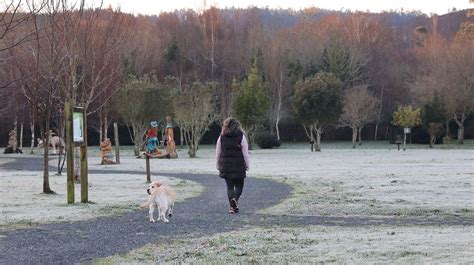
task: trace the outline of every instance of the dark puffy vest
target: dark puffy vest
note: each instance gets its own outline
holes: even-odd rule
[[[243,134],[241,133],[237,135],[221,135],[220,142],[221,140],[221,152],[218,164],[219,166],[219,171],[222,173],[241,172],[245,172],[246,168],[244,159],[241,148],[241,145]]]

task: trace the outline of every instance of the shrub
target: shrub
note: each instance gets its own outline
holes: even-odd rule
[[[452,138],[448,135],[444,137],[443,138],[443,144],[450,146],[449,145],[451,144],[452,140]]]
[[[260,134],[259,134],[257,138],[257,144],[260,148],[265,149],[270,149],[274,147],[279,147],[280,145],[280,143],[275,135],[269,132],[264,132]]]

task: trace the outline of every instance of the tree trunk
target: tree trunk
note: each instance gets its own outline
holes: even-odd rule
[[[188,154],[190,158],[195,158],[196,156],[197,149],[195,143],[194,145],[193,140],[191,140],[192,144],[191,142],[188,150]]]
[[[20,150],[23,149],[23,128],[24,124],[23,121],[20,125],[20,129],[19,142],[19,148]]]
[[[13,146],[13,152],[16,153],[18,148],[18,118],[16,113],[15,111],[14,127],[14,131],[16,136],[15,143]]]
[[[252,150],[256,142],[257,133],[257,129],[258,129],[256,125],[243,129],[246,131],[248,139],[248,146],[249,150]]]
[[[108,121],[107,116],[104,116],[104,122],[103,126],[104,130],[104,136],[103,134],[104,140],[108,138]]]
[[[142,130],[142,126],[138,123],[132,123],[131,126],[127,122],[127,128],[132,141],[134,144],[134,154],[136,157],[140,157],[140,150],[142,145],[144,144],[143,135],[141,135]],[[130,131],[130,127],[132,127],[133,133]]]
[[[315,151],[320,152],[321,150],[321,137],[323,130],[321,127],[315,127],[316,131],[316,146]]]
[[[358,143],[360,147],[362,144],[362,131],[363,127],[359,127],[358,130]]]
[[[280,139],[279,124],[280,118],[278,114],[277,119],[275,125],[276,134],[277,138],[277,139],[280,143]]]
[[[49,115],[46,116],[48,116],[45,120],[44,123],[45,121],[43,132],[43,148],[44,152],[43,157],[43,193],[47,194],[51,194],[55,193],[51,190],[49,182],[49,154],[50,134],[49,120]]]
[[[114,123],[114,129],[115,149],[116,163],[119,164],[120,164],[120,146],[119,141],[118,128],[118,124],[116,123]]]
[[[430,135],[430,140],[429,147],[432,148],[433,148],[436,141],[436,136],[432,133],[428,134]]]
[[[134,146],[134,155],[137,157],[141,156],[140,155],[140,146],[139,148],[138,143],[135,143]]]
[[[404,136],[403,147],[404,152],[406,149],[406,143],[407,133],[404,132]]]
[[[382,117],[383,99],[384,89],[384,85],[382,85],[381,89],[380,102],[379,106],[378,115],[376,122],[375,131],[374,140],[377,141],[378,139],[378,130],[380,121]]]
[[[461,115],[460,120],[455,112],[454,116],[454,120],[458,126],[457,137],[458,135],[458,144],[463,144],[464,142],[464,122],[466,118],[465,114],[463,112]]]
[[[377,141],[378,135],[379,122],[377,119],[375,127],[375,131],[374,140]]]
[[[315,151],[314,150],[314,144],[315,140],[314,142],[313,130],[314,126],[312,125],[310,125],[310,127],[309,132],[305,124],[303,124],[303,127],[305,132],[307,136],[310,140],[310,144],[311,152]]]
[[[195,158],[196,156],[199,141],[201,136],[197,128],[194,128],[191,132],[190,139],[191,143],[190,148],[188,152],[190,158]]]
[[[134,137],[133,141],[135,145],[135,151],[134,149],[135,154],[137,157],[141,157],[140,152],[145,143],[145,142],[143,138],[143,133],[146,129],[140,125],[139,124],[132,127],[134,131]]]
[[[99,114],[99,140],[100,138],[99,142],[99,146],[101,142],[104,141],[103,132],[103,122],[101,114]]]
[[[184,138],[184,142],[188,150],[188,154],[190,158],[191,158],[195,157],[196,153],[196,149],[194,147],[193,132],[187,130],[183,128],[183,132],[184,132],[183,136]],[[182,129],[182,126],[181,127]]]
[[[213,19],[211,17],[211,52],[210,58],[211,60],[211,78],[214,78],[215,68],[216,68],[215,55],[215,44],[216,40],[215,33],[215,27]]]
[[[32,121],[30,122],[31,136],[31,141],[30,154],[33,154],[34,153],[35,137],[35,126],[34,121]]]
[[[278,142],[280,140],[279,124],[281,117],[282,97],[283,76],[283,71],[280,65],[280,77],[278,91],[278,98],[277,111],[277,115],[276,119],[275,128]]]
[[[461,122],[461,125],[458,124],[459,127],[458,128],[457,135],[458,133],[458,144],[463,144],[464,142],[464,126]]]
[[[448,118],[446,121],[446,136],[450,137],[450,128],[449,123],[450,125],[450,121]]]
[[[354,149],[356,148],[357,132],[358,132],[356,127],[352,127],[352,148]]]

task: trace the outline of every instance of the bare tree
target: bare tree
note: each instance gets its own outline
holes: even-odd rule
[[[183,128],[185,141],[188,151],[189,157],[195,157],[200,141],[210,125],[216,120],[219,114],[216,105],[216,83],[211,82],[202,84],[203,83],[195,82],[189,86],[184,87],[183,91],[179,92],[175,99],[175,109],[176,117],[175,119],[179,127]]]
[[[32,28],[22,27],[25,24],[29,24],[28,20],[42,10],[45,6],[47,1],[36,1],[38,2],[23,0],[7,0],[2,2],[3,6],[3,10],[0,14],[0,52],[13,48],[34,38],[34,32]],[[10,35],[15,31],[15,38],[11,38]]]
[[[130,79],[126,82],[114,99],[115,109],[119,115],[123,118],[129,129],[132,128],[130,132],[131,139],[135,146],[135,155],[139,156],[144,143],[144,136],[152,121],[164,121],[165,117],[173,114],[173,106],[171,96],[176,87],[174,80],[167,80],[164,82],[160,82],[154,77],[145,76],[139,79]]]
[[[288,67],[287,67],[289,60],[289,43],[284,40],[288,38],[286,32],[279,32],[272,41],[268,49],[264,49],[264,63],[269,86],[269,93],[271,105],[270,117],[271,127],[271,131],[276,133],[278,141],[280,141],[280,127],[279,129],[280,122],[285,116],[283,109],[285,102],[288,106],[288,98],[291,91],[288,76]]]
[[[423,104],[432,100],[435,94],[439,95],[447,114],[446,131],[449,135],[449,121],[454,120],[458,126],[458,143],[462,145],[464,138],[464,123],[470,114],[474,109],[474,78],[471,70],[474,66],[474,56],[471,51],[474,47],[474,41],[468,37],[472,34],[465,32],[462,27],[454,41],[450,43],[445,39],[439,36],[432,36],[425,37],[423,44],[417,49],[417,53],[420,63],[418,69],[418,75],[413,84],[415,95],[419,102]]]
[[[340,118],[341,125],[352,127],[352,148],[356,147],[357,135],[359,144],[360,146],[362,143],[362,131],[365,125],[375,120],[379,103],[377,99],[369,92],[367,85],[360,85],[348,89],[344,91],[344,103],[343,112]]]
[[[458,33],[458,37],[452,44],[449,51],[449,57],[448,59],[450,72],[446,77],[449,83],[449,91],[445,91],[444,95],[448,100],[448,113],[451,112],[453,120],[455,121],[458,126],[458,144],[464,144],[464,123],[470,114],[474,112],[474,76],[473,72],[474,66],[474,56],[473,52],[474,48],[474,30],[471,29],[468,34],[461,29]],[[474,23],[472,23],[472,28],[474,29]]]

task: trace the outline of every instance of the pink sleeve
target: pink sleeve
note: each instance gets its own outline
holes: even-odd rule
[[[242,138],[241,144],[243,157],[244,157],[246,168],[247,172],[249,169],[250,164],[248,148],[248,143],[246,139],[245,134]]]
[[[221,140],[220,135],[219,137],[216,144],[216,168],[219,169],[219,165],[218,165],[221,152]]]

